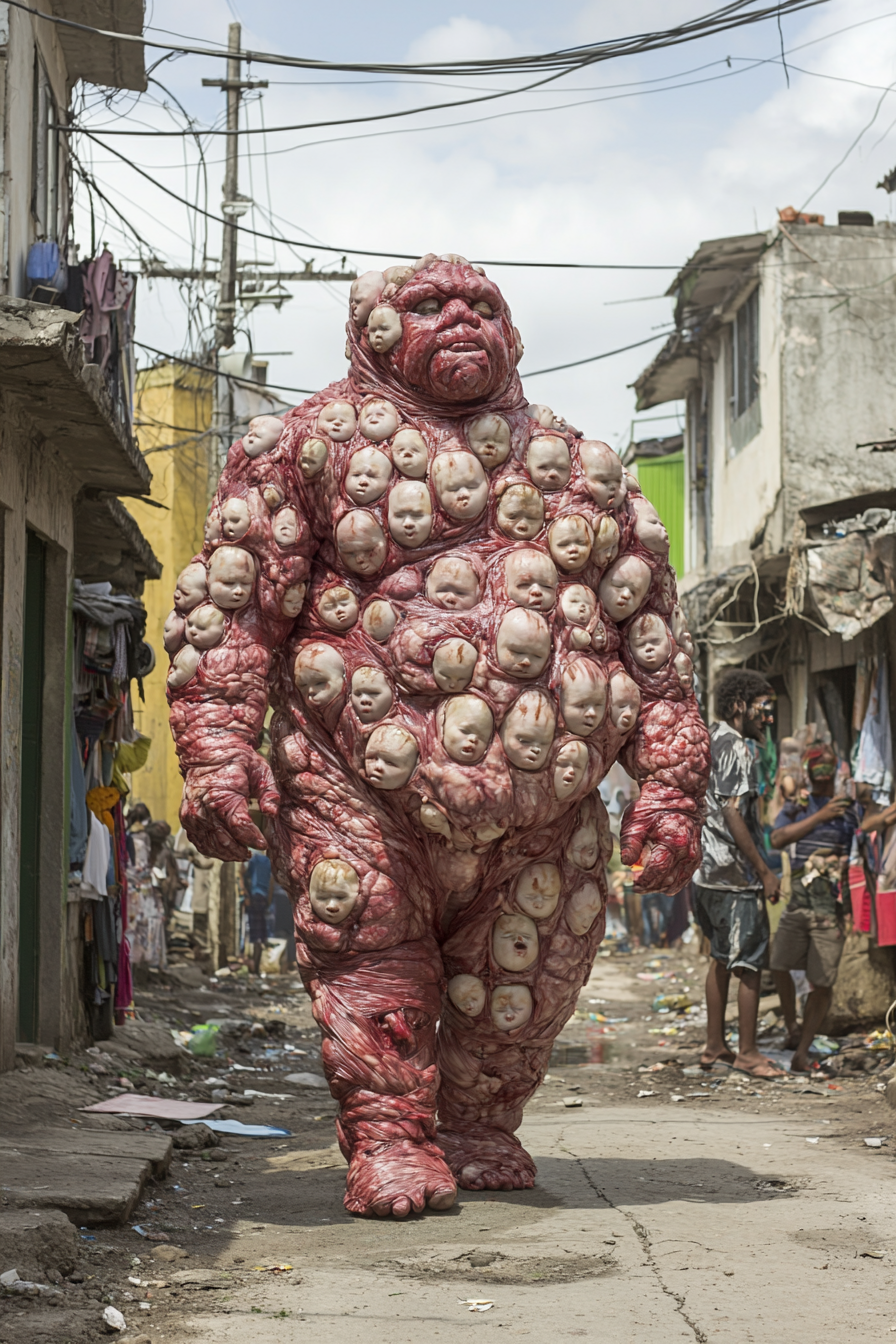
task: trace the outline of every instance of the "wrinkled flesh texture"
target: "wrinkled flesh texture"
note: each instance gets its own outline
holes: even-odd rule
[[[513,342],[508,314],[495,287],[463,266],[440,263],[408,282],[391,301],[404,313],[404,337],[388,356],[371,353],[364,333],[348,325],[352,372],[287,415],[276,449],[250,459],[239,442],[231,449],[212,511],[232,496],[246,499],[251,524],[238,543],[255,557],[257,577],[251,603],[228,613],[225,640],[202,655],[196,675],[169,693],[172,726],[185,778],[182,822],[201,852],[236,861],[262,840],[249,818],[248,797],[261,807],[276,874],[294,900],[299,964],[323,1035],[323,1061],[339,1107],[338,1138],[350,1165],[345,1205],[355,1213],[399,1213],[449,1202],[455,1180],[467,1188],[517,1188],[533,1184],[535,1165],[512,1135],[546,1068],[554,1039],[573,1011],[605,929],[605,862],[611,847],[607,818],[595,788],[617,757],[640,784],[642,794],[623,822],[622,859],[642,865],[640,889],[675,892],[696,869],[708,762],[707,736],[692,693],[678,682],[672,658],[650,675],[631,660],[624,635],[597,605],[588,630],[603,622],[608,637],[581,652],[559,602],[539,615],[551,629],[551,653],[541,674],[521,680],[501,669],[494,650],[500,621],[513,606],[504,583],[504,559],[516,549],[548,551],[547,528],[558,519],[578,512],[597,530],[602,514],[588,493],[574,435],[565,433],[573,470],[567,486],[545,495],[545,526],[535,538],[515,543],[495,523],[502,484],[527,482],[526,455],[535,430],[511,357],[494,356],[492,384],[472,405],[457,397],[480,378],[477,327],[450,295],[473,288],[495,308],[489,349]],[[427,541],[415,552],[396,545],[388,529],[388,493],[366,506],[386,538],[386,560],[373,576],[348,568],[334,541],[337,522],[354,507],[342,484],[353,453],[370,445],[358,431],[346,442],[330,442],[326,468],[307,480],[299,467],[302,444],[315,436],[321,406],[338,399],[359,408],[369,395],[382,395],[399,408],[402,429],[417,430],[427,444],[434,525]],[[577,787],[560,802],[554,793],[555,755],[569,739],[558,704],[563,671],[575,657],[590,658],[606,683],[624,668],[641,692],[635,728],[621,735],[608,712],[584,743],[588,761]],[[489,504],[475,520],[457,520],[441,509],[431,482],[431,462],[438,451],[466,451],[463,422],[485,413],[500,413],[510,428],[512,451],[488,476]],[[495,724],[487,751],[472,765],[452,760],[439,738],[443,694],[432,675],[433,653],[447,639],[464,639],[480,652],[470,683],[461,690],[487,701]],[[562,884],[556,910],[538,924],[538,958],[527,971],[502,972],[492,957],[492,930],[498,916],[519,913],[512,896],[521,869],[536,862],[556,864]],[[540,770],[518,770],[505,756],[498,730],[521,692],[547,695],[556,715],[555,739]],[[371,787],[364,775],[364,741],[383,723],[403,726],[418,742],[419,762],[406,786],[387,792]],[[361,891],[350,918],[333,927],[316,918],[308,900],[308,875],[321,858],[338,856],[357,870]],[[356,593],[361,614],[372,599],[388,600],[399,619],[381,643],[366,635],[361,617],[345,632],[328,629],[316,612],[320,593],[339,583]],[[302,644],[323,642],[339,653],[345,665],[344,692],[318,710],[302,701],[292,676]],[[468,610],[448,611],[426,599],[426,575],[435,558],[448,554],[469,560],[480,582],[480,600]],[[668,565],[638,543],[630,501],[611,513],[620,529],[620,554],[637,554],[651,569],[651,587],[641,608],[669,616],[676,596]],[[351,676],[361,666],[382,670],[393,691],[393,704],[380,723],[361,723],[351,705]],[[527,985],[535,1007],[523,1027],[503,1033],[492,1024],[488,1003],[496,984]],[[585,877],[597,883],[603,904],[586,933],[574,933],[563,911]],[[458,1011],[443,992],[448,977],[476,975],[487,989],[483,1012],[474,1019]],[[592,873],[584,874],[569,861],[570,838],[589,815],[598,827],[600,853]],[[265,492],[294,508],[299,526],[294,544],[278,545]],[[453,320],[463,342],[454,353],[440,345],[426,384],[426,341],[449,330]],[[592,562],[559,580],[598,590],[603,571]],[[282,615],[284,593],[307,580],[307,596],[299,618]],[[255,749],[269,703],[272,707],[270,765]],[[438,317],[416,317],[414,305],[436,291],[444,305]],[[445,819],[437,831],[419,821],[422,804]],[[206,565],[224,538],[209,540],[199,558]]]

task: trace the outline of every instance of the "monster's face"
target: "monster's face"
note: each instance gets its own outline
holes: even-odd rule
[[[512,323],[498,287],[468,266],[439,262],[413,276],[401,288],[390,304],[401,314],[402,339],[388,357],[393,374],[410,389],[451,403],[478,402],[503,390],[516,364]]]

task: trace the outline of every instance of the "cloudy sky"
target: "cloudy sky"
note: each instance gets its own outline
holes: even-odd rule
[[[863,209],[891,219],[894,200],[874,185],[896,162],[896,11],[883,0],[830,0],[782,22],[765,23],[646,56],[606,62],[535,92],[483,106],[427,114],[404,123],[253,136],[244,145],[239,187],[259,204],[244,222],[268,232],[270,216],[297,248],[243,239],[239,255],[293,268],[307,256],[329,265],[336,259],[319,245],[384,250],[380,263],[348,253],[349,266],[386,265],[395,252],[458,251],[473,259],[600,262],[644,266],[680,265],[702,240],[772,227],[778,207],[808,203],[834,223],[839,209]],[[242,21],[244,47],[331,60],[390,62],[500,57],[540,52],[662,28],[708,11],[708,0],[603,0],[547,6],[527,0],[477,0],[477,4],[362,3],[356,0],[307,7],[280,0],[156,0],[146,11],[153,38],[225,42],[228,21]],[[669,317],[672,270],[560,271],[490,267],[507,296],[526,345],[522,374],[656,336],[656,345],[530,381],[529,398],[547,402],[590,435],[627,443],[635,408],[629,385],[656,350]],[[177,140],[108,139],[129,163],[82,139],[80,148],[105,192],[166,261],[186,266],[200,254],[207,227],[209,256],[220,254],[220,225],[192,214],[134,171],[135,164],[175,192],[216,212],[221,198],[223,140],[205,140],[207,197],[194,146]],[[367,115],[509,86],[506,79],[449,82],[255,67],[251,73],[272,83],[246,106],[243,124],[258,127]],[[271,357],[269,381],[313,390],[342,374],[347,285],[301,284],[280,313],[258,309],[239,342]],[[200,80],[224,75],[220,62],[187,56],[160,64],[146,96],[121,95],[107,105],[88,90],[87,126],[169,128],[183,124],[175,99],[205,128],[221,115],[223,95]],[[166,351],[189,351],[188,306],[176,282],[160,280],[139,287],[137,338]],[[97,229],[118,260],[138,255],[111,217]],[[675,430],[673,421],[636,426],[636,437]],[[90,238],[83,191],[77,236]],[[866,126],[858,144],[822,188],[821,184]],[[165,53],[147,51],[147,65]],[[783,40],[790,86],[780,55]]]

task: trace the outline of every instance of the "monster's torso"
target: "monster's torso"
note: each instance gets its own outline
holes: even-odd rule
[[[426,475],[405,476],[393,460],[393,436],[373,443],[359,431],[346,441],[331,441],[318,427],[318,412],[329,399],[350,400],[358,411],[361,398],[347,381],[333,386],[286,416],[286,430],[275,450],[247,461],[239,444],[232,450],[217,498],[222,507],[231,493],[247,496],[253,520],[249,534],[234,543],[255,550],[264,619],[285,624],[284,595],[306,581],[304,604],[275,661],[272,699],[278,711],[271,761],[277,776],[289,786],[290,754],[276,745],[297,731],[340,759],[362,787],[366,786],[365,743],[384,721],[404,727],[418,743],[419,758],[411,779],[387,798],[417,820],[424,803],[440,811],[460,844],[503,830],[547,823],[576,807],[601,779],[631,733],[633,723],[617,724],[608,706],[591,733],[570,732],[561,712],[559,692],[565,669],[575,660],[590,660],[606,686],[622,668],[620,631],[598,604],[586,625],[571,625],[560,608],[564,590],[573,583],[597,592],[602,574],[617,554],[633,551],[651,565],[653,605],[658,604],[666,564],[639,547],[628,506],[601,510],[588,487],[575,434],[566,429],[544,428],[527,414],[524,402],[501,413],[510,431],[510,450],[504,462],[484,471],[488,489],[476,517],[454,518],[440,503],[432,467],[442,453],[469,453],[468,425],[481,410],[449,418],[404,415],[400,428],[416,430],[426,442]],[[517,604],[509,594],[504,562],[515,550],[550,554],[549,528],[570,515],[585,517],[594,537],[608,533],[604,518],[612,517],[619,540],[603,552],[596,545],[585,565],[566,568],[554,555],[559,585],[547,609],[535,608],[550,632],[550,650],[542,668],[516,675],[500,664],[496,645],[501,621]],[[450,757],[441,738],[445,706],[453,696],[439,685],[432,667],[436,650],[448,640],[462,640],[476,649],[475,666],[461,692],[484,699],[494,718],[494,732],[483,757],[469,766]],[[568,445],[571,475],[561,489],[538,489],[544,512],[543,524],[527,537],[511,536],[498,520],[501,497],[516,484],[535,485],[525,463],[532,440],[548,435]],[[520,769],[506,757],[500,733],[502,723],[522,694],[539,691],[554,714],[553,740],[536,769]],[[429,492],[433,520],[428,538],[416,548],[401,545],[389,531],[389,498],[393,489],[408,478],[420,481]],[[326,704],[316,706],[301,695],[295,681],[296,658],[313,643],[336,649],[345,666],[344,689]],[[338,548],[337,528],[356,509],[374,517],[385,539],[385,552],[373,573],[358,573]],[[464,558],[477,574],[477,600],[467,609],[449,609],[427,594],[427,578],[436,560],[448,556]],[[345,489],[350,462],[357,451],[372,448],[388,459],[391,470],[384,492],[358,502]],[[352,678],[359,668],[380,669],[392,690],[392,702],[384,718],[363,723],[351,701]],[[569,741],[584,744],[588,761],[571,792],[556,788],[556,754]],[[357,602],[357,617],[340,615],[335,624],[323,595],[335,587],[346,587]],[[276,541],[278,514],[290,506],[299,517],[295,540]],[[310,439],[325,444],[326,461],[303,471]],[[372,609],[389,619],[370,620]]]

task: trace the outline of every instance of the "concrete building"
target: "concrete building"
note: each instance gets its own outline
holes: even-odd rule
[[[68,899],[68,833],[72,704],[72,581],[110,580],[116,590],[138,595],[144,579],[159,575],[159,564],[133,518],[116,497],[147,494],[152,478],[129,429],[131,407],[119,381],[90,360],[79,331],[80,314],[60,306],[64,293],[28,274],[33,244],[58,245],[63,263],[71,245],[71,167],[64,135],[55,128],[68,114],[72,87],[80,78],[131,90],[145,88],[142,45],[92,39],[0,2],[0,556],[0,741],[0,1069],[12,1067],[17,1039],[62,1049],[88,1029],[82,989],[83,923],[79,902]],[[143,20],[142,0],[55,0],[53,15],[139,35]]]
[[[847,521],[873,506],[896,507],[896,454],[874,450],[896,436],[896,285],[896,226],[844,214],[837,226],[783,220],[773,231],[703,242],[672,283],[677,329],[635,383],[639,410],[684,400],[684,561],[679,583],[700,649],[702,681],[708,690],[722,666],[745,663],[771,676],[779,696],[780,732],[786,734],[813,719],[825,723],[821,687],[839,669],[840,696],[849,719],[859,658],[889,649],[894,639],[893,617],[853,624],[826,621],[817,604],[807,556],[824,550]]]

